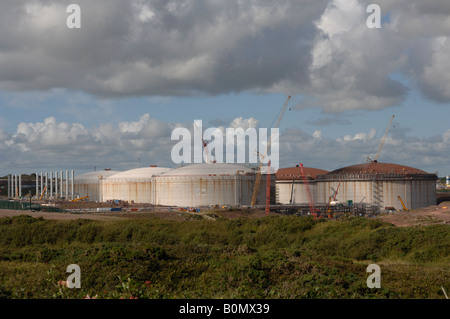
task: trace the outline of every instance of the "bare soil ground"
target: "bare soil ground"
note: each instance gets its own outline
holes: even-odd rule
[[[443,202],[438,205],[431,206],[423,208],[402,212],[396,212],[382,215],[378,218],[380,218],[384,221],[395,225],[399,227],[405,227],[422,225],[441,224],[450,224],[450,202]]]
[[[137,211],[126,211],[126,210],[114,212],[42,212],[36,211],[36,212],[20,210],[0,210],[0,218],[5,217],[9,217],[21,215],[28,215],[37,218],[41,217],[45,219],[67,220],[80,219],[107,220],[114,220],[128,218],[157,218],[181,221],[195,219],[207,219],[214,220],[221,217],[229,219],[240,218],[257,218],[265,216],[265,212],[261,210],[244,210],[240,211],[223,209],[204,210],[199,212],[189,212],[173,209],[165,209],[160,207],[156,208],[144,207]],[[78,205],[76,209],[82,209],[98,207],[110,207],[112,206],[98,205],[92,204]]]
[[[67,220],[80,219],[106,220],[116,219],[120,217],[108,216],[104,214],[84,213],[70,213],[48,212],[35,212],[23,210],[6,210],[2,209],[0,212],[0,218],[7,217],[11,217],[21,215],[28,215],[37,218],[41,217],[45,219]]]
[[[99,207],[112,207],[103,203],[99,205],[98,203],[73,203],[62,208],[69,209],[79,209],[80,211],[74,212],[41,212],[6,210],[0,210],[0,218],[5,217],[9,217],[26,214],[36,218],[41,217],[45,219],[67,220],[80,219],[105,220],[114,220],[128,218],[157,218],[181,221],[195,219],[209,219],[213,220],[219,218],[235,219],[236,218],[257,218],[265,216],[265,211],[256,209],[238,210],[218,209],[202,210],[199,212],[188,212],[177,209],[170,209],[162,207],[146,206],[140,206],[138,211],[130,211],[126,210],[134,207],[126,206],[123,211],[111,212],[93,212],[94,208]],[[438,224],[450,224],[450,201],[446,201],[436,205],[414,210],[385,214],[381,214],[378,218],[399,227],[403,227]],[[92,212],[82,211],[84,209],[92,209]]]

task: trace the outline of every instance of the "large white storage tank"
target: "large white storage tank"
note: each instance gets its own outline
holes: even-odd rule
[[[385,163],[372,162],[362,164],[354,165],[335,170],[324,175],[317,176],[316,186],[318,202],[327,203],[334,192],[334,190],[338,190],[336,199],[343,204],[350,200],[354,203],[364,203],[376,206],[381,210],[394,208],[399,210],[403,209],[399,196],[404,203],[407,209],[413,209],[437,204],[436,203],[436,187],[435,187],[437,176],[418,169],[402,165]]]
[[[74,177],[74,190],[75,198],[89,196],[89,201],[101,202],[103,201],[102,190],[102,181],[106,178],[115,174],[120,173],[120,171],[103,170],[105,171],[94,171],[79,175]]]
[[[103,201],[114,200],[120,200],[128,202],[141,203],[147,203],[154,204],[156,196],[155,193],[154,178],[173,169],[170,168],[153,166],[145,167],[133,169],[115,174],[103,180],[102,186],[103,190]]]
[[[309,200],[307,194],[306,184],[301,173],[301,169],[299,165],[295,166],[296,167],[280,168],[276,174],[276,203],[287,205],[304,204],[308,204]],[[320,169],[308,167],[303,167],[303,171],[307,179],[312,198],[314,202],[317,202],[316,189],[316,179],[317,175],[322,175],[328,173],[328,171]]]
[[[254,187],[254,183],[256,174],[254,170],[248,167],[234,164],[218,163],[205,163],[203,164],[195,164],[175,169],[160,176],[155,177],[156,197],[156,204],[167,206],[190,207],[196,207],[218,205],[227,205],[231,206],[250,205]],[[266,183],[266,175],[262,175],[259,195],[257,205],[265,205]],[[274,178],[271,178],[272,191],[274,189]]]

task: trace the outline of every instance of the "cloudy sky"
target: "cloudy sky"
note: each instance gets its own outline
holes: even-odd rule
[[[450,2],[446,0],[217,0],[57,0],[1,0],[0,5],[0,175],[72,169],[79,173],[107,168],[122,170],[153,164],[172,167],[171,150],[176,143],[169,138],[176,127],[192,128],[194,120],[203,120],[203,127],[271,127],[288,95],[293,96],[280,126],[280,166],[304,165],[328,170],[364,162],[375,155],[391,116],[395,117],[378,161],[409,165],[444,176],[450,172]],[[69,29],[66,23],[71,13],[66,10],[70,3],[77,3],[81,9],[81,28]],[[381,28],[369,28],[367,6],[372,3],[378,4],[381,10]]]

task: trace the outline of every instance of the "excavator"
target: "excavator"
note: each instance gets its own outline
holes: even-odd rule
[[[404,211],[409,211],[409,209],[407,209],[400,195],[398,195],[398,199],[399,199],[402,205]]]
[[[89,198],[89,196],[86,196],[82,197],[71,200],[71,202],[75,202],[85,199]]]

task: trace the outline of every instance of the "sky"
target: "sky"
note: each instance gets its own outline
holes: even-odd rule
[[[124,170],[151,165],[177,167],[171,158],[171,150],[178,141],[171,140],[171,134],[177,126],[192,129],[194,120],[202,120],[203,128],[271,128],[287,98],[292,96],[281,122],[279,143],[280,167],[302,165],[328,170],[365,162],[367,157],[374,158],[391,117],[395,114],[378,161],[410,166],[443,176],[450,174],[450,2],[446,0],[295,0],[147,0],[57,0],[16,0],[0,2],[0,175],[66,170],[74,169],[76,174],[105,169]],[[366,10],[372,2],[380,7],[380,28],[369,28],[367,21],[373,19],[373,11]],[[66,12],[72,2],[80,7],[80,28],[68,28],[67,21],[73,21],[73,11]]]

